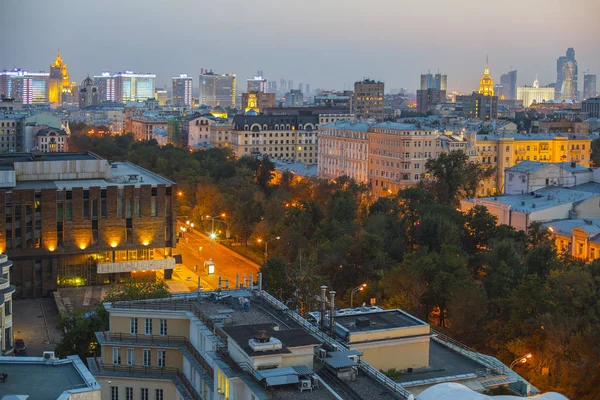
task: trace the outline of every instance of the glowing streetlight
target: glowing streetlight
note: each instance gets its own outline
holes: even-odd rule
[[[516,359],[510,364],[509,369],[511,369],[512,370],[515,365],[519,364],[523,364],[525,363],[533,357],[531,353],[528,353]]]
[[[257,239],[257,242],[260,243],[264,242],[265,246],[264,257],[265,261],[267,260],[268,256],[268,243],[274,240],[279,240],[281,236],[277,236],[269,240],[263,241],[263,239]]]
[[[362,291],[367,287],[367,283],[363,283],[363,284],[355,288],[351,291],[351,308],[353,308],[353,298],[356,293],[360,291]]]
[[[212,252],[212,256],[211,260],[214,259],[214,246],[215,240],[217,237],[217,235],[215,231],[215,221],[225,222],[226,221],[219,220],[218,217],[225,217],[225,213],[222,213],[215,216],[206,215],[205,218],[213,220],[212,221],[212,227],[211,232],[209,236],[211,239]]]

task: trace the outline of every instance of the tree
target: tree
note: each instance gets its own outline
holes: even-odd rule
[[[59,316],[59,326],[64,332],[60,343],[56,346],[55,351],[59,358],[63,358],[69,355],[77,355],[85,362],[88,357],[95,355],[99,352],[99,348],[95,333],[103,331],[108,329],[108,314],[105,310],[102,304],[98,304],[95,310],[84,313],[80,312],[64,313]]]
[[[154,277],[143,276],[141,277],[129,277],[125,279],[124,283],[116,284],[112,284],[107,291],[105,296],[103,299],[104,302],[110,302],[128,300],[135,300],[148,299],[165,298],[169,296],[169,289],[165,281]]]

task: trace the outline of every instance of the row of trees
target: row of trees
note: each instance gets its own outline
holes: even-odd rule
[[[262,267],[265,288],[301,312],[312,310],[319,286],[325,284],[337,291],[340,301],[348,304],[352,288],[367,282],[367,286],[354,300],[367,303],[371,298],[388,307],[400,307],[479,350],[495,355],[507,363],[524,353],[532,352],[535,358],[520,371],[542,390],[556,390],[578,399],[600,398],[596,382],[600,381],[600,263],[587,264],[557,252],[547,231],[536,224],[526,233],[501,225],[482,206],[465,213],[456,210],[459,198],[473,195],[479,183],[496,171],[483,169],[460,151],[443,154],[425,165],[433,179],[416,187],[403,190],[393,196],[373,200],[368,187],[344,176],[333,181],[296,179],[291,173],[284,173],[275,185],[272,180],[274,166],[269,159],[235,158],[228,148],[191,152],[169,146],[159,148],[155,142],[136,142],[129,136],[113,138],[80,138],[71,142],[78,150],[92,150],[105,157],[126,159],[177,181],[183,193],[180,199],[180,215],[190,216],[199,227],[204,216],[225,213],[229,230],[241,244],[253,243],[255,238],[282,237],[269,245],[270,257]]]

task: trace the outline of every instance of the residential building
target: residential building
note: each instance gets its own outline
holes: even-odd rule
[[[60,52],[59,50],[56,59],[50,66],[50,72],[48,82],[48,101],[51,103],[63,103],[65,94],[70,94],[70,80],[66,63],[60,58]]]
[[[19,71],[17,74],[10,77],[10,84],[11,96],[14,100],[23,104],[42,104],[48,102],[48,85],[49,73],[43,72],[37,72]]]
[[[436,105],[446,102],[446,91],[433,88],[422,90],[417,90],[417,108],[418,112],[424,113],[429,111],[434,110]]]
[[[0,71],[0,99],[7,98],[11,98],[11,77],[17,75],[19,71],[18,68],[10,71],[6,70]]]
[[[318,140],[318,159],[317,163],[318,169],[318,177],[328,179],[336,179],[341,176],[347,176],[352,178],[361,183],[368,183],[369,139],[369,128],[374,124],[365,122],[351,121],[345,119],[341,119],[332,122],[319,125]]]
[[[540,87],[539,82],[536,75],[536,78],[533,83],[531,87],[526,86],[517,88],[517,100],[523,100],[523,106],[527,108],[534,103],[540,103],[553,100],[554,96],[554,88],[550,87]]]
[[[0,356],[3,356],[12,354],[14,349],[14,342],[13,338],[14,334],[13,327],[13,303],[12,296],[16,289],[14,285],[11,285],[11,271],[12,263],[5,254],[0,254],[0,337]]]
[[[325,107],[342,108],[348,111],[352,109],[353,91],[344,91],[342,92],[319,92],[314,98],[314,102],[315,106],[320,107]]]
[[[95,105],[99,104],[99,96],[98,89],[95,85],[93,80],[88,76],[82,83],[79,88],[79,108],[82,109]]]
[[[489,70],[488,59],[486,55],[486,64],[485,68],[484,73],[480,79],[480,85],[478,93],[484,96],[494,96],[494,85]]]
[[[577,62],[575,58],[575,52],[573,48],[567,48],[566,56],[562,56],[557,59],[557,79],[555,89],[555,99],[566,100],[576,100],[578,97],[578,69]]]
[[[45,153],[64,152],[68,151],[68,135],[64,130],[60,129],[49,128],[45,128],[38,131],[36,135],[36,145],[38,150]]]
[[[216,119],[212,125],[209,125],[210,129],[210,145],[213,147],[228,147],[233,145],[232,138],[233,127],[230,121],[220,119]]]
[[[317,398],[321,399],[368,398],[375,392],[378,399],[387,400],[397,399],[414,400],[418,394],[439,382],[457,381],[486,390],[515,383],[529,394],[539,392],[495,358],[478,353],[435,331],[426,323],[400,310],[385,310],[377,306],[352,309],[334,309],[335,292],[329,292],[331,300],[327,303],[327,287],[321,287],[321,311],[308,314],[310,322],[261,289],[262,278],[259,274],[258,286],[213,292],[174,295],[167,299],[106,303],[105,307],[109,313],[110,331],[95,333],[102,350],[102,358],[88,358],[90,370],[101,386],[103,395],[124,398],[130,394],[146,396],[147,392],[166,399],[237,399],[242,400],[279,398],[294,399]],[[404,372],[398,383],[388,379],[378,369],[396,368]],[[385,339],[380,335],[385,328]]]
[[[175,242],[176,206],[176,184],[129,162],[110,162],[91,153],[47,153],[40,155],[24,153],[0,154],[3,167],[0,173],[0,202],[4,210],[0,215],[0,253],[6,253],[14,263],[12,281],[16,288],[16,296],[22,298],[46,296],[61,286],[97,285],[120,281],[124,277],[144,271],[168,270],[174,267],[172,252]]]
[[[21,356],[13,357],[0,357],[0,371],[6,375],[6,379],[0,382],[2,399],[29,399],[68,400],[100,400],[105,398],[110,399],[110,394],[103,398],[101,387],[85,365],[77,355],[68,356],[64,359],[58,359],[53,352],[44,352],[44,357],[25,357]]]
[[[465,117],[484,120],[496,119],[498,115],[498,96],[480,94],[479,92],[474,92],[470,95],[456,95],[456,104],[462,106],[462,113]]]
[[[246,113],[252,110],[259,114],[263,110],[269,108],[277,107],[276,94],[272,93],[266,93],[258,91],[253,91],[255,92],[242,93],[242,102],[241,109]]]
[[[245,155],[267,155],[271,158],[282,161],[299,162],[306,164],[312,164],[317,163],[318,144],[317,140],[318,116],[273,115],[258,115],[253,112],[244,115],[236,115],[233,119],[233,129],[231,133],[232,149],[238,157]]]
[[[7,113],[5,114],[0,114],[0,153],[5,153],[18,151],[22,149],[23,142],[25,134],[25,119],[28,114],[19,114]]]
[[[500,82],[500,92],[495,94],[502,100],[513,100],[517,99],[517,70],[513,70],[501,75]]]
[[[145,74],[134,73],[133,71],[126,71],[123,73],[120,72],[114,75],[115,81],[115,95],[116,101],[123,102],[134,101],[144,101],[155,96],[155,83],[156,75],[147,73]]]
[[[319,126],[333,122],[342,120],[351,121],[355,121],[356,119],[355,115],[342,112],[338,113],[320,113],[318,114],[319,120]]]
[[[140,140],[144,141],[153,139],[156,134],[156,130],[160,128],[166,130],[168,125],[167,119],[151,115],[147,117],[134,117],[129,119],[130,128],[130,132],[132,132],[136,140]]]
[[[544,223],[544,225],[552,234],[558,252],[569,254],[572,257],[581,259],[588,262],[600,259],[600,220],[599,216],[591,217],[587,218],[575,218],[563,219]]]
[[[115,77],[111,76],[110,72],[103,72],[98,76],[94,76],[94,84],[98,89],[98,93],[99,101],[102,102],[106,101],[111,102],[116,102],[116,88]]]
[[[286,107],[293,107],[302,106],[304,103],[303,98],[303,94],[300,90],[296,90],[292,89],[291,91],[285,94],[285,98],[284,105]]]
[[[570,187],[587,182],[591,182],[593,175],[592,170],[574,162],[551,162],[529,161],[522,161],[511,167],[505,169],[504,173],[505,177],[505,189],[504,193],[507,195],[515,195],[528,194],[543,188],[552,186],[563,187]]]
[[[157,105],[162,107],[163,106],[167,105],[168,99],[168,91],[162,88],[156,88],[155,91],[154,98],[157,102]]]
[[[192,95],[193,83],[192,78],[187,76],[187,74],[180,74],[179,77],[172,77],[172,104],[175,106],[179,106],[186,105],[191,109],[193,105],[192,100]]]
[[[589,125],[591,125],[587,122],[581,122],[571,121],[564,119],[543,119],[545,120],[534,121],[532,122],[531,129],[532,133],[536,132],[559,133],[564,133],[587,134],[590,132]]]
[[[384,117],[384,83],[382,82],[366,79],[362,81],[356,82],[354,86],[353,113],[359,118],[366,118],[373,119],[376,121],[382,121]]]
[[[200,105],[206,105],[212,107],[218,106],[236,108],[236,74],[216,74],[211,71],[202,72],[200,76],[199,82],[199,101]]]
[[[252,79],[248,79],[247,82],[247,92],[256,92],[267,93],[267,80],[262,77],[263,76],[257,75],[259,76],[256,76]]]
[[[420,90],[435,89],[439,91],[447,91],[447,75],[438,73],[434,74],[429,73],[427,74],[422,74],[420,82]]]
[[[182,136],[184,139],[184,143],[191,149],[201,149],[210,147],[211,126],[215,123],[214,119],[209,116],[197,114],[187,116],[182,118]]]
[[[600,97],[593,97],[595,98],[590,98],[583,101],[581,105],[581,111],[587,113],[589,118],[600,119]]]
[[[591,74],[587,73],[589,74],[584,74],[584,81],[583,100],[592,98],[597,96],[596,76],[595,74]]]

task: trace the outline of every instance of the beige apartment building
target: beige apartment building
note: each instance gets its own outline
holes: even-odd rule
[[[156,134],[157,130],[161,130],[166,131],[167,129],[168,123],[166,119],[148,119],[144,117],[135,117],[130,119],[129,123],[131,127],[131,131],[133,135],[136,140],[151,140]]]
[[[359,118],[373,119],[376,121],[382,121],[384,117],[384,82],[365,79],[363,81],[355,82],[354,89],[353,113]]]

